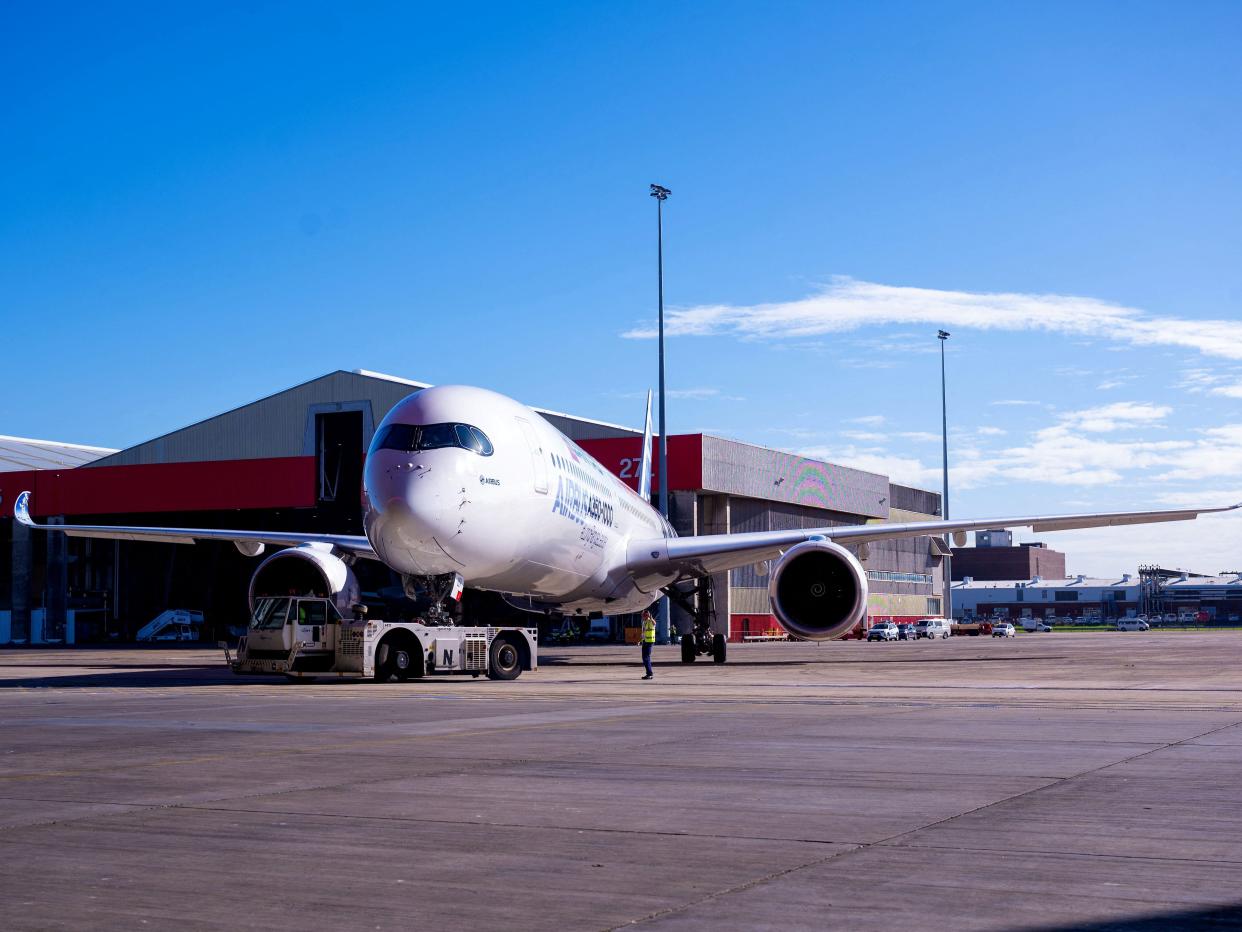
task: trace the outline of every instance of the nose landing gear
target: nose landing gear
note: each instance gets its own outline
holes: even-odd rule
[[[464,580],[459,572],[437,576],[414,576],[406,575],[402,577],[402,586],[406,597],[413,601],[429,603],[422,612],[422,620],[425,624],[434,626],[460,624],[462,619],[461,597],[464,590]]]

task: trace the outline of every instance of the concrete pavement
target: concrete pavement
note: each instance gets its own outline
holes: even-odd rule
[[[541,670],[511,683],[440,677],[407,684],[303,683],[231,676],[212,650],[0,650],[0,896],[6,928],[429,928],[608,929],[634,924],[680,928],[992,929],[1242,927],[1242,633],[1106,633],[886,644],[771,644],[732,648],[729,665],[679,664],[676,648],[658,648],[656,680],[642,683],[636,648],[547,649]]]

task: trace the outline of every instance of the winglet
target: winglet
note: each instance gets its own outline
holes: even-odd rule
[[[651,495],[652,471],[652,415],[651,410],[652,394],[649,389],[647,397],[646,410],[639,475],[638,495],[645,501],[650,501]]]
[[[23,491],[16,499],[14,505],[14,518],[20,523],[28,527],[36,527],[35,523],[31,519],[29,511],[29,507],[30,491]]]

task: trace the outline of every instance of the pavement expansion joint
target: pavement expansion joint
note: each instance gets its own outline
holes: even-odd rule
[[[1091,861],[1106,857],[1111,860],[1143,862],[1155,864],[1170,862],[1193,864],[1237,865],[1242,866],[1242,859],[1237,860],[1218,858],[1191,858],[1166,855],[1142,855],[1110,852],[1106,854],[1087,852],[1075,852],[1065,851],[1057,853],[1057,857],[1069,860],[1077,860]],[[1042,857],[1048,854],[1047,850],[1013,848],[1015,847],[993,848],[978,845],[962,846],[909,843],[896,844],[885,842],[876,842],[878,846],[916,850],[1015,855],[1024,855],[1032,857]]]
[[[782,869],[716,890],[692,901],[665,908],[614,926],[607,927],[606,932],[612,932],[632,926],[658,920],[676,914],[729,895],[743,892],[803,870],[820,866],[832,861],[854,853],[868,846],[861,846],[836,852],[799,864]]]
[[[491,820],[445,819],[412,816],[376,815],[344,813],[311,812],[292,810],[187,804],[165,807],[193,811],[241,813],[334,820],[349,820],[455,826],[467,826],[477,828],[495,828],[558,833],[617,835],[638,837],[744,841],[749,842],[774,842],[784,844],[829,845],[835,846],[848,845],[863,847],[865,843],[828,839],[686,831],[664,831],[653,829],[634,829],[581,825],[559,825]]]
[[[1068,782],[1178,746],[1236,726],[1239,722],[1231,722],[1187,738],[1165,743],[1117,761],[1081,771],[1070,776],[1055,778],[1052,782],[984,804],[874,842],[858,844],[850,849],[767,874],[714,892],[693,901],[665,908],[616,926],[610,927],[610,931],[663,918],[729,895],[739,893],[807,869],[819,866],[829,861],[841,859],[875,848],[904,848],[913,849],[919,846],[899,844],[900,840],[924,831],[949,824],[962,818],[1011,803],[1017,800],[1063,785]],[[1231,861],[1185,859],[1194,863],[1235,863]],[[1101,855],[1078,855],[1087,860],[1098,859]]]

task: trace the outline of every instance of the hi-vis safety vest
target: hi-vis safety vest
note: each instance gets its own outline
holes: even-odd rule
[[[642,639],[644,643],[654,644],[656,640],[656,625],[654,620],[644,620],[642,627]]]

